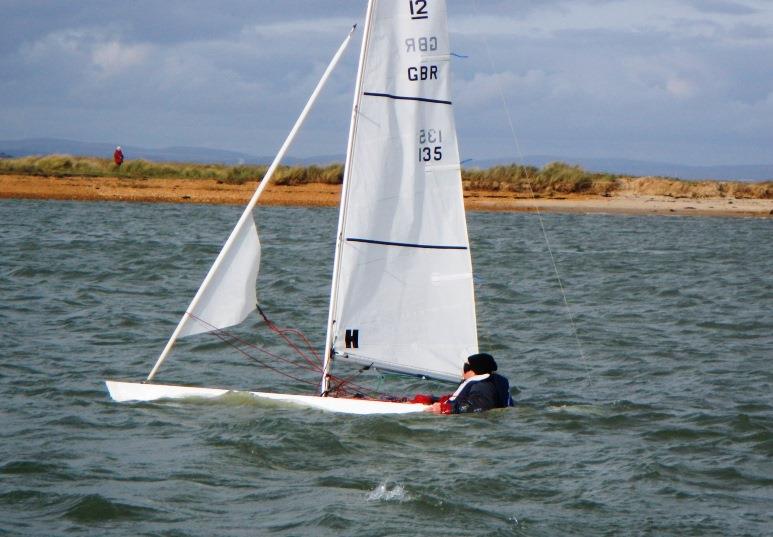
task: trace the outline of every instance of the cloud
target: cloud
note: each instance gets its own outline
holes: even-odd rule
[[[307,38],[311,36],[340,36],[355,23],[351,18],[338,17],[324,18],[303,19],[290,21],[282,21],[270,23],[262,23],[245,26],[241,33],[247,35],[254,34],[262,37],[293,40],[301,36]]]
[[[761,11],[748,3],[725,0],[691,0],[690,3],[695,9],[702,12],[726,15],[755,15]]]
[[[693,96],[695,93],[695,86],[690,81],[683,78],[676,77],[672,77],[666,80],[666,89],[668,93],[678,98],[687,98]]]
[[[470,79],[464,79],[458,80],[454,88],[455,101],[459,103],[458,106],[470,109],[478,109],[492,103],[498,103],[503,95],[518,95],[520,99],[528,99],[532,102],[536,99],[552,93],[558,90],[558,85],[554,83],[545,72],[536,69],[520,74],[507,71],[490,74],[486,73],[477,73]]]
[[[21,56],[24,62],[38,67],[53,68],[55,74],[57,65],[63,65],[76,72],[85,76],[90,69],[97,69],[92,74],[112,75],[142,64],[152,52],[152,46],[145,44],[127,44],[113,38],[100,30],[95,31],[86,28],[60,30],[44,36],[33,42],[25,44],[21,47]]]
[[[664,159],[685,147],[697,148],[732,132],[745,142],[735,144],[725,137],[727,150],[768,160],[773,112],[773,70],[765,69],[773,55],[773,5],[767,0],[475,0],[448,0],[452,49],[469,57],[454,60],[453,100],[466,152],[490,157],[509,150],[511,134],[503,119],[500,89],[504,95],[527,151],[545,153],[559,148],[569,154],[626,156],[641,150],[645,139],[652,158]],[[12,1],[0,26],[0,138],[57,133],[62,136],[88,140],[120,133],[124,145],[205,145],[268,154],[281,141],[352,22],[361,22],[365,4],[360,0],[286,0],[282,2],[183,0],[136,0],[128,10],[126,3],[109,0],[83,0],[73,3]],[[345,142],[360,32],[336,71],[295,147],[301,153],[340,153]]]
[[[82,53],[85,36],[84,31],[70,29],[54,32],[32,42],[23,44],[20,51],[24,60],[31,62],[40,62],[66,55],[75,55]]]
[[[91,54],[92,62],[106,75],[112,75],[123,71],[128,68],[137,66],[143,63],[152,51],[152,47],[148,45],[129,45],[123,44],[117,41],[110,41],[102,43],[95,43],[92,48]]]
[[[559,38],[566,33],[615,31],[619,34],[667,35],[676,38],[727,39],[739,27],[758,27],[760,32],[768,33],[773,26],[773,10],[767,0],[750,0],[743,2],[700,0],[685,2],[678,0],[653,0],[646,2],[630,0],[562,0],[531,5],[529,9],[515,10],[508,6],[495,6],[488,9],[480,8],[469,11],[450,21],[450,28],[455,34],[469,36],[487,36],[491,38],[507,38],[548,39]]]

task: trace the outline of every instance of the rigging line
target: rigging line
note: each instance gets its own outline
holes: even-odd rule
[[[361,395],[366,399],[375,400],[382,400],[390,394],[369,388],[351,381],[363,372],[359,371],[345,378],[328,374],[329,380],[334,384],[329,388],[328,393],[340,394],[341,393],[351,395],[353,390]]]
[[[366,393],[370,394],[364,398],[375,400],[389,395],[376,389],[375,390],[353,382],[352,380],[370,368],[373,364],[369,366],[363,367],[353,374],[345,378],[328,374],[328,378],[336,385],[330,387],[327,391],[338,394],[342,393],[346,394],[351,392],[349,388],[353,389],[361,395]]]
[[[316,372],[322,373],[321,358],[313,348],[311,344],[304,334],[300,330],[294,329],[281,329],[274,323],[267,316],[260,306],[256,304],[256,308],[260,315],[271,330],[279,334],[289,346],[293,348],[311,367]],[[370,399],[376,399],[373,395],[385,396],[386,394],[365,387],[351,382],[354,376],[345,379],[328,373],[328,377],[331,381],[339,383],[334,389],[329,389],[328,392],[343,393],[351,393],[343,386],[347,385],[361,393],[371,393]],[[316,364],[310,361],[296,345],[283,334],[286,332],[294,333],[303,339],[309,350],[318,361]],[[268,353],[268,351],[255,347],[259,350]],[[363,368],[358,374],[365,370]],[[250,344],[245,342],[246,346]],[[287,363],[293,363],[286,360]]]
[[[314,386],[318,385],[316,381],[311,381],[297,377],[279,369],[245,351],[238,343],[242,346],[252,348],[267,355],[272,358],[292,366],[300,365],[295,362],[282,357],[252,343],[245,341],[229,331],[217,327],[193,314],[187,313],[190,317],[211,329],[210,333],[242,354],[249,359],[268,369],[297,382]],[[378,400],[377,396],[387,396],[387,394],[379,391],[370,389],[350,381],[358,374],[356,374],[348,378],[344,378],[332,375],[328,375],[331,380],[338,383],[335,391],[346,394],[350,394],[349,388],[356,390],[360,393],[370,393],[364,398]],[[315,372],[319,373],[323,370],[319,365],[309,361],[308,366],[302,366]],[[266,318],[268,324],[275,327],[271,321]]]
[[[301,357],[310,365],[321,372],[322,368],[322,360],[304,334],[300,330],[294,329],[284,329],[279,327],[268,318],[257,303],[256,308],[259,314],[270,329],[276,333]],[[307,349],[316,360],[316,364],[292,341],[287,337],[286,333],[291,333],[296,335],[301,338]]]
[[[216,330],[212,333],[221,340],[243,354],[244,355],[262,366],[297,382],[312,385],[316,385],[316,381],[310,381],[307,379],[303,379],[287,373],[264,362],[251,355],[235,344],[234,341],[239,341],[239,339],[224,330]]]
[[[370,394],[365,398],[375,400],[392,400],[393,396],[390,394],[381,390],[380,387],[383,376],[378,369],[373,367],[373,363],[361,368],[355,373],[346,378],[328,374],[330,380],[337,383],[334,389],[332,386],[327,392],[332,392],[338,389],[349,390],[341,387],[346,386],[358,391],[361,394]],[[372,388],[352,382],[352,379],[371,369],[379,373],[379,383],[376,388]]]
[[[384,396],[386,394],[370,389],[364,389],[363,387],[352,382],[352,380],[371,368],[374,364],[370,364],[361,368],[353,374],[345,378],[336,377],[335,380],[339,381],[334,387],[330,388],[330,392],[337,393],[341,392],[346,393],[350,393],[348,390],[347,385],[352,387],[358,393],[362,396],[368,399],[376,399],[374,395]],[[370,393],[370,396],[365,396],[364,393]]]
[[[540,226],[549,254],[556,279],[560,289],[565,307],[569,318],[572,331],[580,356],[585,368],[587,385],[590,389],[592,385],[589,365],[579,336],[574,317],[557,265],[539,206],[536,202],[536,197],[527,171],[526,179],[538,218]],[[520,164],[525,167],[524,158],[514,125],[510,111],[499,77],[495,76],[495,82],[510,130]],[[484,33],[483,40],[487,56],[492,72],[496,74],[496,71],[488,41]],[[476,16],[479,16],[479,0],[474,0]]]
[[[230,343],[224,339],[223,335],[230,337],[233,341],[237,342],[246,347],[252,348],[267,355],[272,358],[290,365],[295,366],[300,365],[295,362],[282,357],[252,343],[246,341],[231,333],[224,329],[221,329],[194,315],[195,314],[187,313],[194,319],[211,329],[210,331],[214,333],[222,340],[228,343],[248,357],[262,365],[270,369],[277,371],[276,369],[255,357],[247,353],[241,348],[232,343]],[[319,366],[312,363],[307,365],[299,364],[306,368],[318,373],[320,370]]]

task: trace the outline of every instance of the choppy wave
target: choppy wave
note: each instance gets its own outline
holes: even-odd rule
[[[520,399],[515,409],[472,416],[340,416],[231,394],[214,401],[117,404],[107,400],[103,378],[144,378],[241,210],[229,207],[17,201],[0,201],[0,401],[0,533],[15,536],[60,535],[659,535],[769,535],[773,439],[771,279],[771,221],[762,220],[562,215],[542,215],[577,328],[579,348],[534,214],[470,214],[481,347],[493,352]],[[324,336],[336,210],[326,209],[259,208],[258,219],[264,251],[259,298],[276,324],[302,329],[318,347]],[[240,388],[302,392],[318,380],[310,371],[294,381],[266,370],[219,341],[200,337],[181,341],[160,374],[164,381]],[[286,352],[255,317],[236,329],[238,336],[277,353]],[[448,391],[448,386],[375,375],[367,381],[404,393]]]
[[[366,496],[369,501],[399,501],[397,502],[407,501],[411,499],[409,495],[406,492],[403,486],[397,483],[391,483],[388,481],[382,481],[379,485]]]

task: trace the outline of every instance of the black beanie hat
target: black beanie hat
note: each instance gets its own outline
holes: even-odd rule
[[[480,353],[469,356],[467,360],[470,366],[470,369],[477,375],[488,373],[491,373],[497,370],[497,364],[493,357],[487,353]]]

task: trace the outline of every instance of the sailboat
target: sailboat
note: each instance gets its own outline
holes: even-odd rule
[[[318,395],[249,392],[252,396],[336,412],[360,414],[389,414],[422,412],[430,408],[423,404],[335,396],[330,389],[331,370],[338,364],[346,363],[372,367],[378,370],[454,382],[459,380],[465,357],[478,351],[472,267],[464,210],[459,157],[450,88],[450,54],[445,0],[369,0],[356,79],[340,206],[323,364]],[[257,306],[256,286],[261,249],[252,210],[351,38],[353,27],[334,57],[147,378],[142,382],[105,381],[111,397],[118,402],[198,397],[213,398],[235,390],[159,384],[153,379],[178,338],[219,330],[241,323]]]

